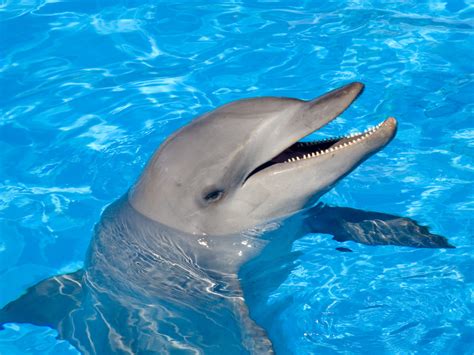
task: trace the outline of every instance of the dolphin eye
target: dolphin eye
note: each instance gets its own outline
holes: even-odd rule
[[[221,190],[214,190],[204,195],[204,200],[209,203],[215,202],[219,200],[223,196],[224,192]]]

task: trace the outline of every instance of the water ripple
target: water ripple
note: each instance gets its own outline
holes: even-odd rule
[[[376,2],[363,0],[331,1],[320,4],[241,0],[210,5],[206,2],[77,2],[28,0],[3,2],[0,6],[0,151],[0,284],[10,286],[0,293],[1,305],[19,295],[25,287],[40,279],[82,262],[93,228],[103,206],[125,193],[159,143],[196,115],[238,98],[267,95],[290,96],[308,99],[353,79],[367,83],[365,93],[351,109],[315,136],[338,135],[373,124],[392,114],[400,120],[399,132],[392,145],[360,167],[323,198],[333,204],[409,216],[445,236],[459,248],[448,252],[350,245],[353,254],[334,251],[340,245],[323,235],[308,234],[299,239],[287,259],[271,262],[262,270],[253,270],[254,281],[248,295],[252,315],[268,330],[277,350],[283,353],[333,353],[349,348],[354,353],[408,353],[418,348],[431,353],[472,353],[474,289],[473,266],[474,137],[472,119],[474,96],[474,7],[470,1],[446,0]],[[0,352],[12,354],[29,352],[74,353],[67,343],[55,340],[54,331],[22,324],[0,332]],[[149,310],[150,323],[160,310]]]

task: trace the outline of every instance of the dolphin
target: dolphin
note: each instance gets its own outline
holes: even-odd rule
[[[96,226],[82,269],[73,273],[54,276],[38,283],[0,310],[0,327],[8,327],[7,323],[27,323],[55,328],[59,339],[66,339],[83,354],[228,353],[273,353],[272,343],[265,330],[255,322],[246,306],[239,273],[243,266],[266,255],[285,255],[302,229],[292,229],[283,233],[278,232],[285,219],[303,210],[305,231],[330,234],[338,241],[351,241],[372,245],[392,245],[433,248],[452,248],[444,237],[433,234],[413,220],[387,214],[316,204],[320,197],[365,160],[387,145],[395,137],[397,122],[392,116],[362,133],[310,142],[300,140],[324,126],[341,114],[362,92],[363,84],[354,82],[308,101],[291,98],[267,97],[245,99],[229,103],[199,117],[170,136],[154,153],[138,179],[126,194],[106,208]]]

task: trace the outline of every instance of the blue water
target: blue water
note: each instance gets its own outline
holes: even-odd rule
[[[279,353],[369,353],[472,354],[474,350],[474,186],[474,6],[472,1],[346,1],[312,2],[228,1],[219,5],[210,2],[82,1],[3,1],[0,8],[0,307],[19,296],[28,287],[49,276],[79,269],[102,208],[123,194],[135,179],[153,151],[165,137],[197,115],[237,98],[270,95],[308,99],[353,80],[365,82],[366,91],[350,109],[316,136],[341,134],[375,124],[391,114],[399,119],[399,134],[383,152],[368,160],[322,199],[339,206],[391,213],[415,219],[458,247],[453,250],[432,250],[397,247],[374,247],[333,241],[328,235],[307,234],[294,243],[292,257],[281,261],[292,269],[282,284],[268,292],[275,265],[258,273],[248,304],[255,319],[266,329]],[[0,354],[76,354],[68,342],[55,340],[55,330],[23,324],[10,326],[0,333]],[[338,253],[336,246],[350,247],[354,253]]]

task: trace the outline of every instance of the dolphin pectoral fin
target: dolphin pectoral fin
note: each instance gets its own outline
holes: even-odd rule
[[[59,324],[71,311],[79,306],[82,300],[83,291],[81,282],[83,271],[80,270],[73,273],[55,276],[42,281],[28,289],[25,294],[3,307],[0,311],[0,330],[3,329],[3,325],[7,323],[28,323],[41,326],[48,326],[57,329]]]
[[[328,234],[333,235],[333,239],[340,242],[351,241],[368,245],[387,245],[404,246],[420,248],[454,248],[445,237],[430,233],[428,228],[420,225],[413,219],[382,213],[365,211],[351,208],[333,207],[321,204],[310,210],[312,214],[308,217],[309,226],[312,232]]]
[[[242,330],[243,346],[252,354],[274,354],[273,346],[265,330],[261,327],[250,317],[248,308],[243,299],[244,298],[234,298],[233,303],[234,312],[241,326]]]
[[[233,291],[229,298],[233,313],[240,326],[243,345],[250,354],[274,354],[273,346],[268,336],[266,331],[253,320],[250,314],[249,309],[244,299],[243,291],[241,287],[240,280],[236,277],[232,277],[227,280],[229,288]]]

